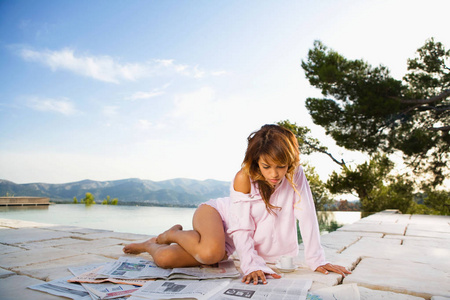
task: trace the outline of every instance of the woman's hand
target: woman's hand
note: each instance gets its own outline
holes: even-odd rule
[[[257,271],[251,272],[251,273],[243,277],[242,282],[244,282],[247,284],[249,284],[253,279],[253,284],[256,285],[257,285],[259,280],[261,280],[263,284],[267,284],[266,275],[263,271],[259,270]],[[281,275],[274,273],[270,273],[272,274],[268,274],[274,278],[278,279],[281,278]]]
[[[337,273],[345,277],[346,275],[344,274],[350,274],[352,273],[345,268],[345,267],[337,265],[333,265],[329,263],[318,267],[315,271],[321,272],[328,275],[329,271]]]

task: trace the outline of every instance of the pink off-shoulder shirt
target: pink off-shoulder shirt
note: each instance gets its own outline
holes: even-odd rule
[[[320,235],[313,198],[302,167],[298,167],[294,176],[294,181],[298,194],[294,190],[286,178],[282,180],[281,184],[276,188],[270,199],[270,203],[281,208],[274,210],[275,214],[270,214],[267,210],[261,196],[256,182],[251,181],[251,193],[245,194],[235,191],[232,182],[230,190],[230,197],[214,199],[204,203],[214,207],[222,217],[226,238],[226,250],[229,255],[236,251],[241,262],[241,269],[245,276],[254,271],[261,270],[266,273],[271,274],[275,272],[267,266],[265,262],[276,262],[282,255],[297,256],[298,252],[298,244],[296,224],[298,218],[304,246],[306,264],[313,270],[326,263],[323,249],[320,243]]]

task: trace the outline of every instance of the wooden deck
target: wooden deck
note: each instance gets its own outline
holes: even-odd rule
[[[0,206],[36,206],[49,205],[50,198],[40,197],[0,197]]]

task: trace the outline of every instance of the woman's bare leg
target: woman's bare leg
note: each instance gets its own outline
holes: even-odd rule
[[[191,266],[196,266],[202,264],[214,264],[226,257],[225,246],[225,234],[223,228],[222,220],[219,213],[215,209],[208,205],[201,205],[194,214],[193,221],[193,226],[194,230],[187,231],[183,231],[181,225],[176,225],[171,228],[157,237],[142,243],[136,243],[126,246],[123,251],[126,253],[139,254],[137,253],[147,252],[151,254],[158,266],[169,268]]]

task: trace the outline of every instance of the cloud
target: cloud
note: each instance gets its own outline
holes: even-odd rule
[[[130,96],[125,98],[127,100],[133,100],[148,99],[164,94],[164,92],[162,91],[153,91],[149,92],[137,92]]]
[[[198,78],[202,78],[206,75],[206,71],[200,69],[197,65],[195,66],[191,66],[184,64],[176,64],[173,59],[155,59],[154,62],[167,70],[175,73],[181,75],[189,77]]]
[[[59,51],[52,51],[48,50],[42,51],[37,51],[25,48],[20,50],[20,54],[25,60],[37,62],[41,63],[49,67],[54,71],[59,70],[67,70],[83,76],[94,78],[94,79],[107,82],[118,83],[123,80],[133,81],[142,77],[147,73],[147,69],[145,65],[128,63],[124,64],[114,61],[114,59],[108,56],[100,56],[76,55],[72,49],[66,48]]]
[[[136,92],[130,96],[126,97],[125,96],[125,100],[130,100],[134,101],[135,100],[148,99],[162,95],[165,93],[165,89],[171,85],[169,84],[165,84],[164,86],[160,88],[156,88],[151,91],[147,92],[140,91]]]
[[[214,76],[220,76],[230,74],[226,71],[222,70],[223,71],[217,71],[211,72],[211,75]]]
[[[203,77],[208,74],[213,76],[222,75],[224,71],[216,72],[207,72],[198,66],[190,66],[186,64],[178,64],[172,59],[155,59],[140,63],[123,63],[107,55],[96,56],[92,55],[75,53],[74,49],[66,48],[59,50],[45,50],[39,51],[24,47],[20,47],[18,52],[21,57],[27,61],[36,62],[40,63],[48,67],[53,71],[66,70],[82,76],[92,78],[96,80],[113,83],[119,83],[125,81],[135,81],[148,76],[168,76],[179,75],[198,79]]]
[[[60,113],[64,115],[73,115],[79,111],[75,108],[73,103],[66,98],[58,99],[51,99],[47,98],[43,99],[35,97],[28,99],[28,106],[35,110],[42,111],[46,112],[47,111]]]
[[[137,121],[135,126],[136,126],[137,129],[144,131],[150,130],[150,129],[154,130],[158,129],[157,130],[165,128],[165,125],[161,123],[154,123],[148,120],[142,119],[141,119]]]
[[[103,115],[108,116],[114,116],[118,115],[118,111],[119,107],[117,106],[104,106],[102,110]]]

